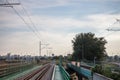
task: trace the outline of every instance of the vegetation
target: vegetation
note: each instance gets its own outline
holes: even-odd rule
[[[100,65],[96,65],[92,70],[93,74],[95,72],[103,75],[107,77],[111,78],[115,80],[120,80],[120,71],[116,72],[113,72],[112,68],[110,67],[111,66],[107,67]],[[113,69],[114,69],[114,68],[113,67]],[[118,70],[119,70],[119,69],[118,68]]]
[[[96,35],[92,33],[79,33],[81,34],[77,34],[75,37],[75,39],[74,37],[72,41],[73,45],[73,49],[74,51],[72,57],[73,60],[77,60],[86,59],[92,61],[93,61],[96,56],[96,60],[100,61],[100,60],[104,59],[102,58],[106,55],[105,52],[106,54],[105,48],[106,50],[105,45],[107,42],[103,37],[98,38],[94,36]]]

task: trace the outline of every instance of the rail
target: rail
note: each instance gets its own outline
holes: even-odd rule
[[[52,74],[50,73],[53,73],[54,65],[49,63],[50,64],[47,64],[38,69],[35,70],[25,75],[15,79],[16,80],[51,80],[52,78]]]
[[[30,64],[23,63],[25,64],[17,64],[4,66],[1,66],[0,71],[0,78],[1,78],[8,75],[18,72],[31,68],[32,68],[33,65],[29,63]]]

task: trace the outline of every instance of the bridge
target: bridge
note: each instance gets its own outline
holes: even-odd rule
[[[92,80],[113,80],[111,79],[110,79],[104,76],[102,76],[99,74],[92,74],[92,72],[90,68],[88,67],[90,66],[82,65],[78,66],[74,65],[71,63],[67,63],[67,65],[60,64],[58,65],[53,62],[49,62],[48,64],[48,62],[44,64],[40,64],[35,66],[35,65],[31,63],[32,64],[28,63],[30,64],[22,63],[20,64],[16,63],[8,65],[9,64],[0,66],[0,80],[71,80],[72,77],[70,72],[67,70],[70,70],[74,72],[79,79],[80,80],[85,80],[83,79]]]
[[[25,70],[24,68],[25,68],[26,65],[24,64],[25,66],[21,67],[20,68],[18,64],[10,65],[10,67],[5,66],[0,69],[0,74],[1,72],[0,76],[0,80],[70,80],[70,76],[67,72],[63,67],[64,66],[59,65],[55,65],[55,64],[51,62],[52,63],[45,63],[47,64],[31,67],[31,64],[30,66],[31,68],[28,68],[28,65],[27,66],[28,69]],[[8,72],[10,73],[12,74],[8,74]],[[22,70],[23,68],[24,70]]]

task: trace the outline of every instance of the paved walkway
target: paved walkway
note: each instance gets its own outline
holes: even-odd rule
[[[59,66],[56,65],[55,67],[54,80],[64,80],[60,71]]]

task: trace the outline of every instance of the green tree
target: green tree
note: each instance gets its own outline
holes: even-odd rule
[[[73,52],[74,50],[72,57],[74,60],[79,60],[84,59],[93,61],[96,56],[96,60],[101,60],[106,54],[105,48],[106,50],[105,45],[107,42],[103,37],[98,38],[94,36],[96,35],[95,34],[88,32],[90,33],[81,33],[76,35],[75,38],[74,37],[72,41],[73,45]]]
[[[114,61],[119,61],[119,56],[117,55],[114,56]]]

